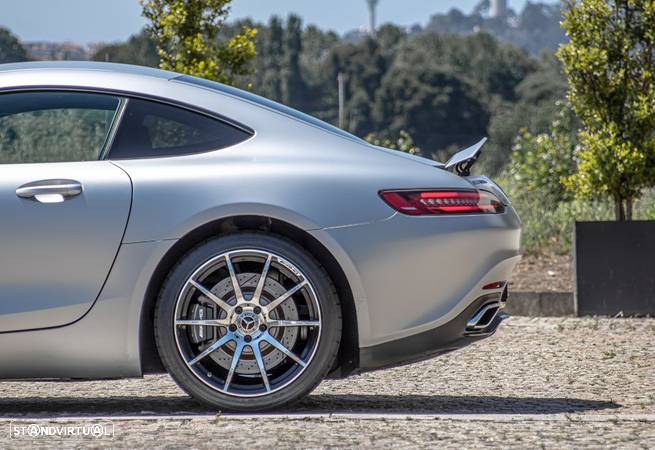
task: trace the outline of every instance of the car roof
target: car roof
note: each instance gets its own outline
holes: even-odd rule
[[[215,82],[173,72],[154,68],[126,64],[88,61],[40,61],[38,62],[29,62],[0,64],[0,73],[42,71],[69,71],[73,74],[84,76],[84,84],[94,85],[94,80],[82,75],[86,72],[102,73],[103,77],[115,75],[143,77],[156,79],[160,81],[170,81],[191,86],[196,89],[209,90],[222,95],[232,97],[239,100],[282,115],[358,143],[365,143],[361,139],[328,123],[306,114],[273,101],[242,90]],[[147,80],[142,80],[144,84],[148,84]],[[246,122],[242,120],[238,122]]]
[[[163,79],[170,79],[180,75],[173,72],[142,66],[116,63],[85,61],[39,61],[35,62],[24,62],[18,63],[0,64],[0,72],[34,70],[89,70],[136,75],[146,76]]]

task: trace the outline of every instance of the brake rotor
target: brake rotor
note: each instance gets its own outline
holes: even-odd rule
[[[240,360],[236,368],[236,372],[243,375],[259,375],[260,371],[251,348],[247,345],[243,350]],[[264,305],[284,294],[287,290],[282,285],[269,276],[266,280],[262,291],[261,302]],[[286,327],[282,328],[274,328],[268,331],[287,348],[292,348],[295,344],[300,330],[296,327]],[[265,367],[270,370],[280,364],[286,356],[264,341],[260,346]],[[270,319],[285,320],[299,320],[298,311],[293,301],[285,301],[270,314]],[[229,371],[232,361],[232,357],[236,344],[231,342],[210,354],[211,358],[222,367]],[[225,299],[231,306],[236,303],[233,286],[230,278],[226,278],[214,286],[210,291],[220,298]],[[250,298],[256,288],[260,275],[255,273],[244,273],[236,275],[244,297]],[[221,329],[218,338],[225,334],[225,330]],[[221,318],[225,316],[225,312],[221,310]]]

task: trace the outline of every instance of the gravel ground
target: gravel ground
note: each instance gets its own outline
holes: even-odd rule
[[[655,448],[655,373],[652,362],[655,355],[655,319],[511,318],[492,338],[441,358],[409,366],[323,383],[309,398],[290,409],[266,415],[222,415],[197,405],[183,394],[166,376],[151,376],[141,380],[63,383],[30,383],[8,382],[2,384],[4,394],[0,402],[0,447],[67,447],[88,446],[111,448],[176,448],[182,446],[191,448],[350,447],[427,447],[470,448],[496,446],[506,448],[575,448],[588,447]],[[29,441],[9,439],[10,423],[24,425],[35,423],[43,426],[69,424],[104,423],[113,422],[114,440],[58,441],[53,438]]]

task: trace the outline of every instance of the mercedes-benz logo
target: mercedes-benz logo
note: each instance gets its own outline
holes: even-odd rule
[[[256,314],[252,312],[248,311],[243,313],[238,317],[237,321],[237,325],[240,331],[245,334],[250,334],[257,330],[259,325],[259,320]]]
[[[248,331],[251,331],[254,327],[256,320],[252,317],[246,316],[241,319],[241,323],[243,328]]]

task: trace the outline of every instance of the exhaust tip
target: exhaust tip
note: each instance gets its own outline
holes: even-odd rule
[[[485,305],[478,309],[475,314],[471,317],[467,323],[466,331],[478,332],[488,327],[496,317],[501,308],[501,302],[493,302]]]

